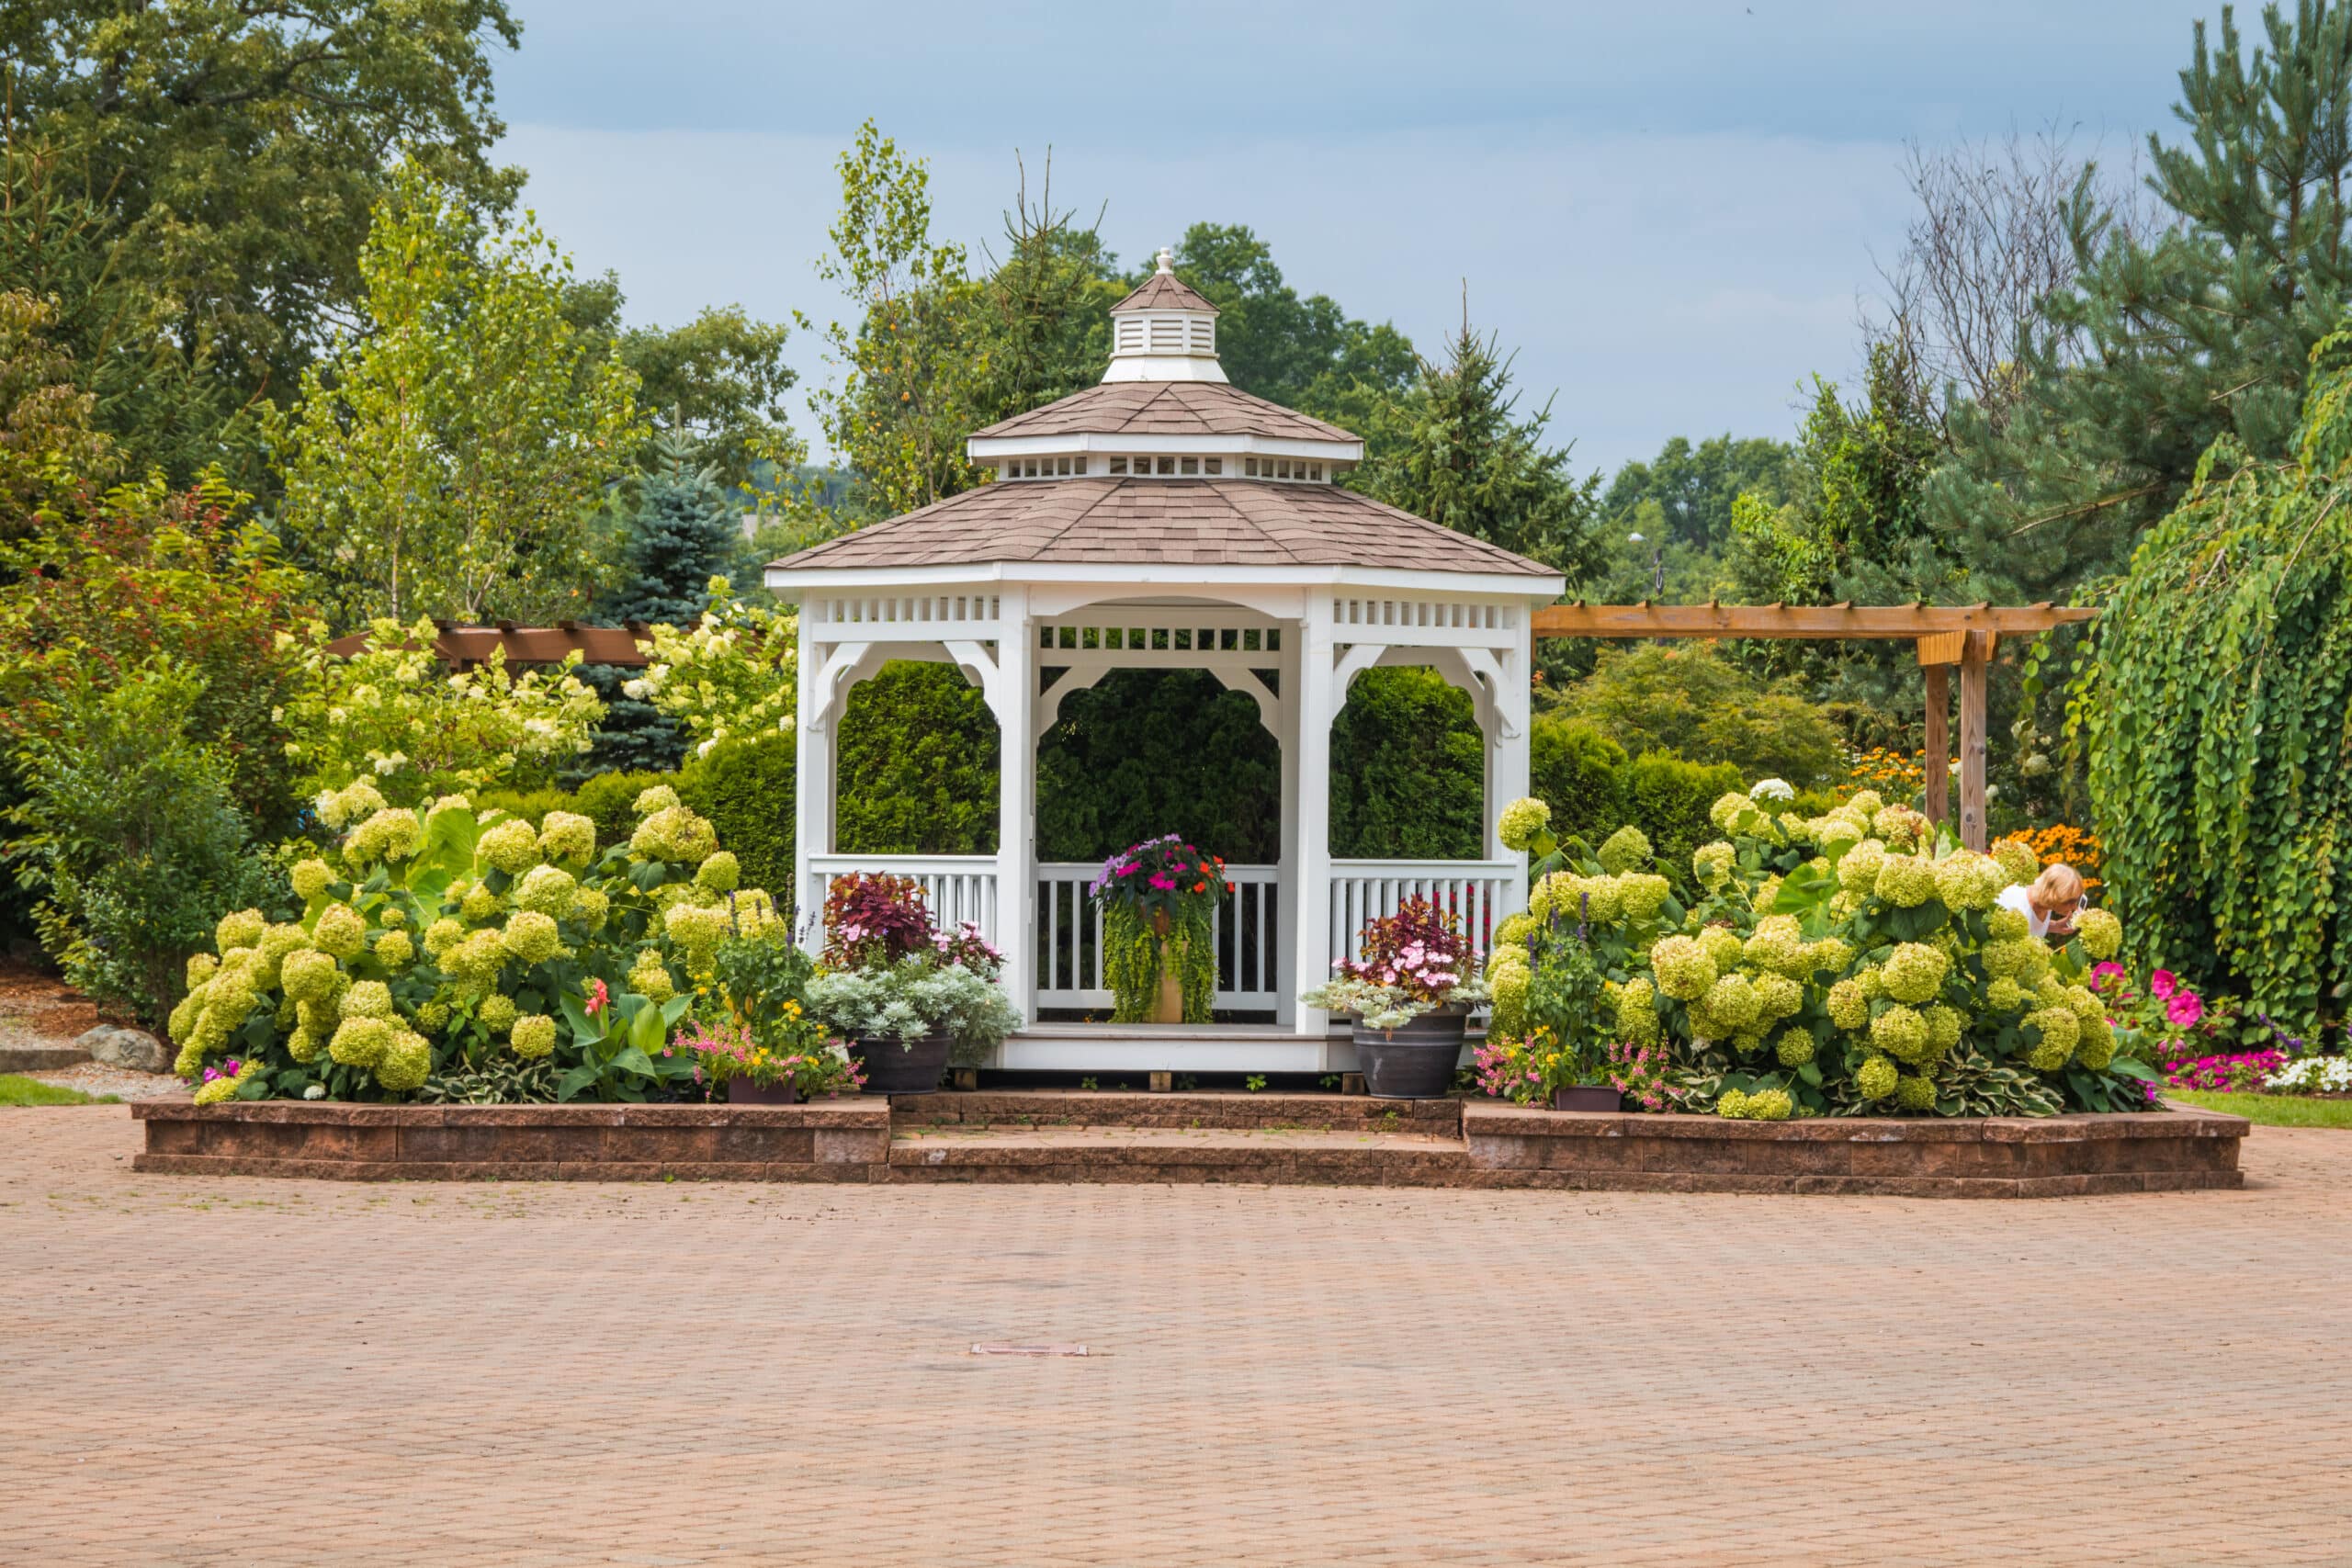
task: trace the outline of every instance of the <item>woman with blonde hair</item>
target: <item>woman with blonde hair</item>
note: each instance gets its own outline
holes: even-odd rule
[[[2074,934],[2074,920],[2085,903],[2086,887],[2081,874],[2062,862],[2047,865],[2030,886],[2013,885],[2001,892],[1999,904],[2026,915],[2033,936],[2062,944]]]

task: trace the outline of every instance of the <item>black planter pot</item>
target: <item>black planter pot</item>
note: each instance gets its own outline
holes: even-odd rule
[[[1413,1099],[1442,1098],[1451,1090],[1464,1043],[1467,1016],[1466,1010],[1448,1006],[1417,1016],[1395,1031],[1372,1031],[1357,1021],[1351,1035],[1367,1093],[1373,1097]]]
[[[947,1067],[952,1040],[946,1033],[936,1033],[904,1043],[895,1036],[854,1039],[848,1045],[849,1053],[865,1075],[865,1093],[927,1093],[936,1089]]]
[[[1622,1109],[1622,1095],[1613,1086],[1577,1086],[1558,1088],[1554,1090],[1552,1108],[1557,1111],[1615,1112]]]
[[[791,1105],[798,1102],[797,1089],[790,1081],[763,1086],[755,1084],[746,1078],[729,1079],[726,1089],[727,1103],[738,1105]]]

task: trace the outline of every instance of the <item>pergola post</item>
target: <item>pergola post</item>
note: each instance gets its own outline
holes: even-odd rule
[[[1987,668],[1995,641],[1994,633],[1969,631],[1961,661],[1961,779],[1960,835],[1964,847],[1981,852],[1986,849]]]
[[[1927,665],[1922,671],[1926,694],[1923,759],[1925,810],[1931,822],[1941,824],[1950,818],[1950,770],[1951,762],[1949,666],[1940,663]]]
[[[1331,912],[1329,832],[1330,732],[1338,708],[1332,602],[1329,593],[1308,592],[1298,637],[1296,812],[1290,858],[1295,863],[1295,912],[1292,969],[1293,997],[1327,978],[1329,971],[1329,940]],[[1319,1035],[1326,1028],[1323,1013],[1302,1003],[1295,1005],[1296,1032]]]
[[[1004,952],[1003,985],[1025,1016],[1034,1010],[1036,945],[1033,849],[1035,789],[1035,737],[1031,716],[1038,695],[1035,639],[1026,588],[1010,585],[1001,592],[996,688],[992,694],[1000,727],[1000,808],[995,943]]]

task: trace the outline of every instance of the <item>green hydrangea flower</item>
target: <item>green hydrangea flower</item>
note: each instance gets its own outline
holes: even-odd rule
[[[547,1015],[528,1014],[516,1018],[510,1032],[510,1044],[516,1055],[526,1059],[548,1057],[554,1049],[557,1035],[555,1021]]]
[[[1841,938],[1830,936],[1809,944],[1804,951],[1805,973],[1841,974],[1853,964],[1856,955],[1850,944]]]
[[[1835,982],[1829,989],[1826,999],[1826,1010],[1832,1021],[1839,1029],[1858,1032],[1869,1023],[1869,998],[1861,986],[1850,977]]]
[[[424,946],[426,953],[437,961],[447,952],[465,939],[465,926],[457,919],[445,916],[434,920],[424,932]]]
[[[526,820],[510,818],[485,829],[479,838],[476,848],[477,856],[482,863],[511,875],[518,876],[541,862],[537,835]]]
[[[1649,865],[1655,856],[1648,838],[1636,827],[1627,825],[1619,829],[1601,844],[1597,856],[1604,870],[1618,874],[1642,871]]]
[[[361,779],[337,791],[322,793],[314,803],[319,818],[328,828],[340,829],[373,812],[384,808],[388,803],[368,780]]]
[[[375,980],[360,980],[353,983],[344,995],[339,1005],[340,1015],[345,1019],[358,1018],[390,1019],[395,1016],[394,1006],[387,983]]]
[[[220,960],[215,953],[198,953],[189,955],[185,967],[185,985],[192,991],[205,983],[220,968]]]
[[[1747,1116],[1748,1097],[1745,1091],[1735,1089],[1724,1091],[1718,1099],[1715,1109],[1718,1116],[1724,1119],[1743,1119]]]
[[[676,994],[673,978],[658,953],[651,949],[640,952],[628,977],[628,988],[640,994],[658,1004],[671,1000]]]
[[[1649,962],[1663,995],[1689,1002],[1705,995],[1717,979],[1716,964],[1705,950],[1695,939],[1673,934],[1660,939],[1649,950]]]
[[[698,886],[711,892],[723,894],[734,891],[741,884],[741,869],[738,858],[730,852],[719,849],[705,859],[696,872],[695,880]]]
[[[393,1026],[381,1018],[370,1016],[352,1016],[345,1019],[337,1027],[328,1043],[329,1055],[336,1062],[346,1066],[372,1068],[381,1060],[393,1037]]]
[[[636,798],[633,807],[634,813],[640,817],[652,815],[662,810],[675,808],[680,805],[680,799],[673,787],[666,785],[656,785],[642,791]]]
[[[1917,1062],[1927,1057],[1929,1039],[1928,1024],[1919,1013],[1907,1006],[1897,1005],[1887,1008],[1871,1021],[1870,1038],[1873,1048],[1899,1061]]]
[[[2115,1052],[2115,1043],[2109,1021],[2103,1016],[2096,1020],[2083,1021],[2075,1056],[2083,1066],[2092,1070],[2103,1070],[2111,1065]]]
[[[1548,827],[1551,814],[1548,803],[1535,797],[1522,797],[1512,801],[1502,808],[1498,819],[1498,835],[1506,848],[1514,852],[1524,852],[1532,847],[1537,836]]]
[[[1612,1004],[1617,1032],[1623,1041],[1638,1045],[1655,1045],[1661,1036],[1660,1021],[1656,1010],[1656,993],[1648,979],[1636,977],[1615,988]]]
[[[1890,853],[1883,858],[1873,889],[1878,897],[1900,908],[1916,908],[1936,895],[1936,880],[1933,863],[1912,855]]]
[[[1865,825],[1847,816],[1834,813],[1814,820],[1806,825],[1808,835],[1820,844],[1826,856],[1836,862],[1868,835]]]
[[[299,1001],[323,1001],[333,997],[336,988],[337,964],[330,954],[315,951],[301,951],[288,955],[281,964],[280,984],[284,993]]]
[[[583,888],[575,893],[573,916],[593,931],[601,930],[609,915],[609,900],[607,895],[596,888]]]
[[[414,1010],[414,1020],[419,1029],[429,1035],[437,1035],[445,1030],[452,1016],[451,1008],[445,1002],[436,999],[425,1002]]]
[[[583,864],[594,855],[596,843],[595,825],[590,818],[571,812],[552,811],[542,821],[538,840],[539,850],[547,860]]]
[[[314,1060],[324,1040],[322,1033],[309,1023],[302,1023],[294,1028],[286,1037],[286,1047],[290,1057],[299,1064],[308,1064]]]
[[[1781,975],[1798,976],[1807,972],[1802,934],[1794,916],[1772,915],[1762,919],[1744,945],[1743,953],[1747,963],[1754,968]]]
[[[1917,942],[1899,943],[1883,966],[1883,974],[1886,994],[1894,1000],[1913,1004],[1926,1003],[1937,995],[1948,973],[1951,963],[1945,953],[1933,946]]]
[[[1894,1092],[1896,1105],[1903,1110],[1912,1111],[1926,1111],[1933,1109],[1936,1096],[1934,1082],[1927,1077],[1905,1075],[1898,1077]]]
[[[1699,846],[1693,852],[1692,861],[1694,877],[1709,892],[1720,891],[1729,880],[1736,860],[1736,851],[1729,842],[1716,841]]]
[[[395,1032],[374,1069],[376,1083],[388,1092],[401,1093],[412,1091],[424,1084],[431,1069],[431,1049],[426,1040],[412,1031],[402,1030]]]
[[[1532,915],[1523,912],[1507,917],[1496,927],[1494,938],[1497,953],[1506,948],[1520,946],[1538,929],[1538,923]]]
[[[345,859],[353,865],[365,867],[377,862],[397,862],[413,858],[422,844],[423,828],[414,811],[405,808],[387,807],[375,812],[351,830],[343,848]]]
[[[631,850],[643,858],[684,864],[697,864],[716,850],[716,833],[707,821],[679,806],[660,809],[639,822],[630,840]]]
[[[674,905],[663,914],[663,928],[670,939],[690,953],[708,953],[728,935],[729,924],[729,913],[725,908],[705,908],[684,903]]]
[[[1762,1121],[1779,1121],[1790,1119],[1794,1108],[1792,1098],[1786,1089],[1770,1089],[1749,1095],[1747,1111],[1747,1119]]]
[[[1785,976],[1774,974],[1761,974],[1751,976],[1751,984],[1758,1000],[1759,1021],[1772,1021],[1792,1016],[1803,1009],[1804,998],[1804,988],[1800,983]]]
[[[1517,965],[1507,965],[1494,973],[1490,982],[1493,1029],[1502,1033],[1515,1036],[1524,1032],[1525,1025],[1525,1004],[1532,981],[1531,970],[1523,964]]]
[[[374,952],[376,958],[387,967],[395,970],[405,968],[414,961],[416,950],[413,940],[405,931],[392,930],[380,934],[375,945]]]
[[[476,1020],[492,1034],[503,1034],[511,1030],[518,1015],[517,1006],[512,998],[502,994],[492,994],[483,999],[475,1011]]]
[[[1706,1032],[1716,1038],[1747,1029],[1758,1021],[1761,1009],[1757,991],[1744,974],[1722,975],[1706,992],[1702,1004],[1707,1019],[1714,1026]]]
[[[1966,1019],[1959,1010],[1939,1002],[1926,1009],[1924,1015],[1928,1025],[1930,1055],[1939,1057],[1957,1045],[1964,1032]]]
[[[548,915],[526,908],[512,915],[503,929],[502,942],[507,953],[525,964],[535,964],[553,958],[564,952],[556,920]]]
[[[2018,840],[2002,840],[1992,847],[1991,855],[2007,873],[2005,885],[2030,885],[2038,878],[2041,868],[2039,857],[2031,848]]]
[[[1880,872],[1887,858],[1883,846],[1874,840],[1864,840],[1850,849],[1838,863],[1838,882],[1841,889],[1860,897],[1875,891]]]
[[[474,931],[443,954],[439,962],[442,968],[459,980],[485,987],[493,982],[508,959],[508,953],[501,932],[494,930]]]
[[[1632,872],[1619,877],[1622,913],[1626,919],[1635,922],[1646,922],[1656,918],[1671,893],[1670,884],[1664,875],[1648,873]]]
[[[1817,1043],[1809,1031],[1794,1027],[1782,1031],[1776,1042],[1776,1057],[1782,1066],[1793,1069],[1812,1062],[1816,1055]]]
[[[1883,1055],[1874,1055],[1868,1058],[1855,1074],[1856,1087],[1865,1100],[1882,1100],[1894,1093],[1897,1086],[1898,1071],[1892,1060]]]
[[[511,891],[511,901],[519,909],[559,919],[571,913],[579,885],[571,874],[555,866],[543,864],[528,870]]]
[[[365,949],[368,933],[366,920],[347,905],[330,905],[321,910],[311,931],[311,941],[317,949],[343,960],[354,959]]]
[[[2104,962],[2112,960],[2120,950],[2122,935],[2120,919],[2110,911],[2099,908],[2086,908],[2078,914],[2075,923],[2076,933],[2086,952],[2094,961]]]
[[[2030,1059],[2037,1070],[2049,1071],[2064,1066],[2072,1055],[2080,1038],[2081,1023],[2074,1012],[2064,1007],[2046,1007],[2028,1013],[2022,1022],[2041,1030],[2041,1039]]]
[[[293,891],[307,903],[322,897],[335,880],[334,873],[324,860],[312,857],[299,861],[288,874]]]
[[[223,954],[235,948],[254,947],[269,922],[259,909],[248,908],[223,916],[217,924],[215,932],[217,947]]]

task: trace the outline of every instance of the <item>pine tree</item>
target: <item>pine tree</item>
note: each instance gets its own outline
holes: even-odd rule
[[[693,626],[708,605],[711,579],[727,576],[741,551],[740,513],[710,469],[695,466],[696,445],[686,432],[673,428],[656,439],[657,467],[642,478],[638,506],[629,520],[618,581],[599,599],[598,616],[608,624]],[[628,695],[622,687],[632,672],[616,665],[583,666],[579,674],[606,704],[606,716],[595,733],[594,750],[582,759],[584,772],[674,769],[683,756],[685,739],[674,723],[650,705]]]
[[[2077,266],[2075,285],[2050,297],[2018,344],[2018,397],[2007,422],[1964,400],[1951,412],[1955,458],[1929,487],[1928,511],[1970,566],[1973,579],[1957,595],[2005,601],[2060,596],[2083,577],[2120,570],[2142,529],[2179,502],[2206,448],[2226,433],[2257,458],[2284,458],[2290,451],[2312,346],[2336,324],[2352,292],[2352,255],[2346,255],[2344,184],[2352,167],[2352,7],[2305,0],[2288,17],[2278,5],[2264,7],[2262,40],[2251,51],[2226,6],[2214,49],[2200,20],[2176,112],[2188,132],[2177,147],[2150,137],[2151,187],[2177,221],[2145,240],[2121,232],[2095,196],[2092,169],[2078,181],[2067,223]]]

